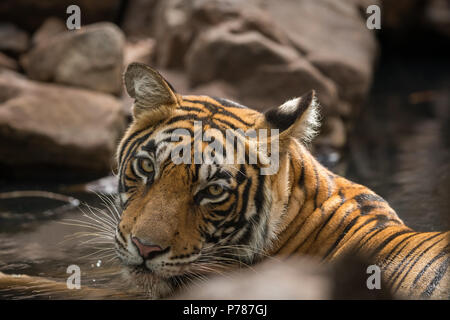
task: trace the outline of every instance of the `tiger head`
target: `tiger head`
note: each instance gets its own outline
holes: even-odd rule
[[[232,266],[253,263],[262,257],[275,239],[288,203],[286,192],[290,187],[289,154],[300,140],[310,139],[317,125],[317,105],[314,92],[288,101],[279,107],[263,114],[228,100],[202,96],[183,96],[177,93],[158,72],[143,64],[131,63],[123,76],[128,94],[135,99],[133,107],[133,120],[118,148],[119,195],[122,211],[121,220],[116,230],[115,240],[116,252],[123,263],[126,275],[145,287],[152,297],[161,297],[170,293],[186,280]],[[239,144],[243,161],[237,161],[236,152],[226,148],[226,133],[235,133],[235,149]],[[276,157],[279,164],[275,173],[263,174],[261,170],[270,166],[267,161]],[[265,129],[268,134],[265,138],[244,133]],[[257,147],[266,143],[264,153]],[[226,156],[231,157],[232,161],[223,161]],[[224,154],[218,154],[221,146]]]

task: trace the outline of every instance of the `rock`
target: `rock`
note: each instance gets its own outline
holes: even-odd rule
[[[0,21],[10,21],[28,31],[33,31],[40,27],[45,20],[49,17],[56,17],[65,21],[70,16],[66,12],[67,7],[74,4],[78,5],[81,10],[81,22],[83,26],[94,22],[103,21],[115,21],[118,17],[121,10],[122,0],[79,0],[75,1],[71,0],[2,0],[0,3]]]
[[[218,27],[212,28],[200,35],[191,46],[186,55],[186,67],[188,76],[193,86],[213,80],[225,80],[231,82],[243,80],[253,75],[257,69],[267,65],[285,65],[294,61],[300,57],[294,49],[279,44],[263,36],[262,34],[255,31],[246,31],[241,20],[223,24]]]
[[[41,169],[50,167],[53,174],[59,168],[63,170],[64,174],[73,174],[77,172],[103,174],[108,173],[113,167],[113,157],[118,140],[124,132],[125,126],[124,117],[119,100],[110,95],[83,89],[72,88],[51,84],[47,84],[31,81],[11,71],[2,70],[0,74],[0,144],[0,164],[2,169],[23,174],[27,170],[37,174]]]
[[[225,0],[168,0],[166,1],[160,1],[156,8],[155,21],[155,36],[158,44],[156,55],[158,64],[163,67],[180,67],[184,66],[184,55],[188,50],[193,41],[202,33],[210,27],[232,20],[241,20],[241,28],[250,31],[256,31],[262,34],[266,37],[278,43],[287,43],[287,38],[283,32],[279,27],[264,11],[247,1]]]
[[[322,74],[332,80],[336,84],[340,98],[355,107],[360,104],[367,93],[370,85],[374,61],[377,54],[377,44],[374,33],[365,26],[365,18],[361,13],[362,2],[356,1],[310,0],[283,0],[275,2],[261,0],[267,10],[287,34],[289,38],[297,49],[306,54],[306,58],[320,70]]]
[[[124,66],[126,66],[132,62],[139,62],[147,64],[152,64],[154,53],[155,43],[154,39],[148,38],[144,38],[146,39],[142,39],[135,41],[127,41],[125,45],[124,54]]]
[[[76,31],[68,31],[58,34],[47,41],[40,43],[22,58],[21,62],[27,74],[31,79],[43,81],[52,81],[57,83],[78,86],[108,93],[118,94],[122,87],[121,81],[123,60],[124,36],[118,27],[110,23],[99,23],[84,27]]]
[[[346,129],[342,120],[338,117],[328,117],[321,129],[321,135],[317,139],[316,143],[321,145],[325,145],[336,149],[340,149],[344,147],[346,143]]]
[[[190,299],[209,300],[221,299],[226,300],[230,299],[235,300],[268,300],[275,299],[298,300],[315,300],[330,299],[332,292],[332,283],[329,278],[328,269],[322,265],[322,266],[312,259],[295,257],[283,262],[277,259],[272,260],[268,260],[252,267],[252,271],[245,269],[229,273],[225,276],[217,276],[208,281],[204,281],[192,287],[174,298],[190,300]]]
[[[0,70],[3,68],[5,68],[13,70],[18,70],[19,67],[17,61],[12,58],[0,52]]]
[[[233,0],[168,0],[159,2],[155,7],[154,32],[156,39],[156,62],[158,67],[184,69],[188,76],[191,92],[195,92],[197,87],[211,82],[220,81],[231,87],[238,101],[261,110],[278,105],[290,98],[297,96],[311,89],[317,90],[324,121],[329,117],[334,117],[324,128],[335,128],[327,131],[332,135],[336,132],[336,136],[318,141],[336,146],[346,141],[345,132],[343,137],[340,129],[351,128],[351,124],[370,88],[374,64],[378,51],[374,32],[366,27],[366,7],[371,4],[379,5],[381,1],[357,0],[338,2],[331,0],[282,0],[278,1],[256,0],[241,1]]]
[[[345,112],[345,107],[343,108],[336,106],[336,110],[343,116],[347,116],[350,114],[354,114],[358,108],[363,102],[370,88],[372,77],[372,64],[356,64],[351,55],[343,56],[338,59],[327,53],[328,54],[313,54],[308,57],[308,61],[314,65],[323,75],[325,75],[336,84],[337,89],[340,98],[344,104],[350,105],[350,112]]]
[[[36,45],[39,43],[47,42],[48,41],[58,34],[68,30],[65,24],[61,19],[54,17],[50,17],[44,21],[44,22],[37,31],[33,34],[32,39],[32,45]]]
[[[194,284],[178,294],[174,299],[191,300],[280,300],[292,300],[377,299],[390,300],[398,298],[390,293],[385,282],[381,279],[381,290],[367,290],[367,266],[371,264],[368,259],[355,255],[355,257],[346,257],[326,265],[321,263],[312,257],[291,256],[290,258],[278,257],[264,261],[254,265],[250,268],[245,268],[231,272],[227,271],[226,275],[222,274]]]
[[[3,51],[15,54],[21,53],[25,52],[28,48],[29,44],[29,39],[28,34],[24,31],[18,28],[14,25],[10,23],[0,23],[0,51]]]
[[[335,84],[324,76],[311,64],[306,60],[300,58],[289,65],[271,66],[266,66],[259,68],[255,74],[240,85],[239,95],[242,102],[249,105],[258,106],[261,110],[280,105],[285,101],[293,97],[297,97],[308,91],[313,89],[317,91],[322,110],[327,114],[331,113],[335,104],[337,103],[337,90]]]
[[[127,3],[122,24],[121,23],[122,28],[126,35],[128,39],[138,39],[143,38],[154,37],[155,31],[155,25],[154,21],[156,17],[155,18],[156,7],[159,1],[157,0],[134,0]]]

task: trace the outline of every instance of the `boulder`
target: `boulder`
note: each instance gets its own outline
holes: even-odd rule
[[[211,269],[212,276],[205,280],[198,282],[177,294],[173,299],[190,300],[280,300],[316,300],[377,299],[390,300],[400,298],[390,293],[383,279],[381,281],[381,290],[367,290],[367,266],[371,264],[366,258],[356,255],[352,257],[346,257],[325,265],[312,257],[302,257],[294,255],[288,258],[282,257],[272,258],[256,264],[249,268],[244,268],[234,271],[226,270],[226,273],[218,270],[214,276],[214,268]]]
[[[83,27],[79,30],[59,33],[47,41],[41,42],[29,52],[22,57],[21,61],[26,73],[31,79],[43,81],[50,81],[62,84],[77,86],[114,94],[120,93],[122,86],[121,82],[124,45],[124,35],[118,27],[110,23],[100,23]]]
[[[380,1],[359,0],[345,1],[323,0],[282,0],[278,1],[256,0],[241,1],[235,0],[168,0],[159,2],[155,5],[153,31],[156,41],[156,63],[159,67],[185,70],[191,87],[189,92],[195,92],[197,87],[213,82],[220,81],[232,87],[235,95],[240,102],[261,110],[278,105],[290,98],[297,96],[311,89],[317,90],[327,131],[331,136],[317,142],[328,144],[333,148],[342,147],[346,140],[346,133],[359,110],[370,88],[374,64],[378,53],[375,31],[366,28],[366,9],[368,5],[375,4],[379,5]],[[333,118],[327,125],[327,117]]]
[[[362,102],[368,91],[371,81],[374,62],[377,55],[377,44],[374,32],[366,27],[366,16],[362,14],[364,2],[360,0],[348,1],[322,0],[281,0],[276,2],[260,0],[261,3],[287,34],[292,43],[299,51],[304,53],[309,61],[319,69],[322,74],[332,80],[337,85],[339,97],[343,100],[352,104],[355,108]],[[372,1],[372,4],[378,4],[378,1]]]
[[[5,68],[13,70],[18,70],[19,67],[17,61],[12,58],[0,52],[0,69]]]
[[[52,172],[59,168],[63,168],[67,172],[81,172],[102,174],[110,172],[113,167],[113,157],[118,140],[123,134],[125,127],[125,121],[119,100],[110,95],[83,89],[70,88],[59,85],[41,83],[28,80],[22,76],[11,71],[3,70],[0,74],[0,142],[0,167],[18,169],[15,171],[28,170],[40,171],[38,169],[52,167]]]
[[[160,1],[156,7],[155,12],[154,33],[158,44],[156,54],[157,61],[159,65],[166,68],[171,67],[180,68],[184,66],[185,59],[184,56],[193,42],[198,36],[209,28],[223,23],[237,19],[241,21],[241,28],[250,31],[256,31],[268,38],[279,43],[287,43],[287,37],[277,24],[267,15],[265,11],[259,8],[248,1],[224,0],[169,0],[165,1]]]
[[[143,38],[154,37],[155,31],[155,18],[156,20],[155,10],[159,0],[134,0],[128,2],[124,13],[124,17],[121,26],[126,35],[128,39],[139,39]]]
[[[58,34],[68,30],[65,24],[61,19],[54,17],[50,17],[44,21],[44,22],[37,31],[33,34],[32,39],[32,45],[36,45],[39,43],[47,42],[48,41]]]
[[[334,82],[325,77],[321,72],[305,59],[300,58],[295,61],[287,65],[268,65],[260,67],[256,73],[240,84],[239,96],[240,100],[245,104],[257,106],[263,110],[270,107],[274,107],[280,105],[285,101],[291,98],[299,96],[311,90],[316,90],[322,107],[322,110],[326,115],[334,113],[334,107],[337,103],[337,90]]]
[[[186,70],[192,85],[197,85],[213,80],[225,80],[230,82],[241,81],[249,77],[253,76],[256,70],[266,65],[286,65],[294,61],[300,57],[294,49],[281,45],[265,37],[261,33],[254,31],[245,31],[242,21],[234,21],[236,22],[226,23],[202,33],[191,46],[186,55]]]
[[[125,45],[124,52],[124,60],[123,62],[125,67],[132,62],[139,62],[147,64],[151,64],[154,56],[155,42],[152,38],[145,38],[139,40],[131,41],[127,41]]]
[[[28,48],[29,44],[29,37],[27,33],[14,25],[10,23],[0,23],[0,51],[9,52],[9,53],[18,54],[25,52]]]

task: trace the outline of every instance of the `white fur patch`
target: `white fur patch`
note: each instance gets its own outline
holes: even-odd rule
[[[300,100],[300,98],[295,98],[285,102],[285,103],[278,108],[280,112],[286,114],[290,114],[294,112],[296,110]]]
[[[320,126],[320,121],[319,104],[316,97],[314,97],[309,107],[305,110],[300,119],[300,120],[295,123],[294,131],[291,133],[294,137],[305,143],[311,142],[314,137],[318,134],[318,130]]]

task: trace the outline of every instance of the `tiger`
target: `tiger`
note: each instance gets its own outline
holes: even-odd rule
[[[381,271],[382,277],[391,292],[397,296],[415,299],[450,299],[450,277],[448,269],[450,256],[449,241],[450,232],[417,232],[407,226],[385,200],[367,187],[350,181],[332,172],[317,161],[309,150],[310,141],[317,134],[320,122],[318,97],[314,90],[292,99],[263,113],[227,99],[200,95],[180,95],[159,72],[144,64],[131,62],[124,73],[124,82],[127,93],[134,100],[132,108],[132,121],[119,144],[117,151],[118,194],[121,210],[121,217],[115,232],[115,250],[122,263],[126,277],[146,290],[152,299],[169,297],[186,282],[211,272],[227,272],[230,268],[249,267],[269,257],[312,256],[325,265],[348,255],[359,254],[369,258]],[[203,140],[195,147],[195,125],[200,122],[202,134],[208,130],[224,134],[228,131],[265,130],[272,133],[264,140],[255,138],[245,139],[237,135],[243,145],[244,159],[248,160],[255,145],[266,143],[267,155],[278,154],[278,169],[270,174],[262,174],[262,168],[268,168],[264,156],[254,162],[194,161],[196,147],[205,152],[209,145]],[[181,150],[191,161],[177,163],[171,158]],[[190,134],[182,139],[173,139],[174,132],[181,129]],[[214,142],[220,144],[225,142],[217,138]]]

